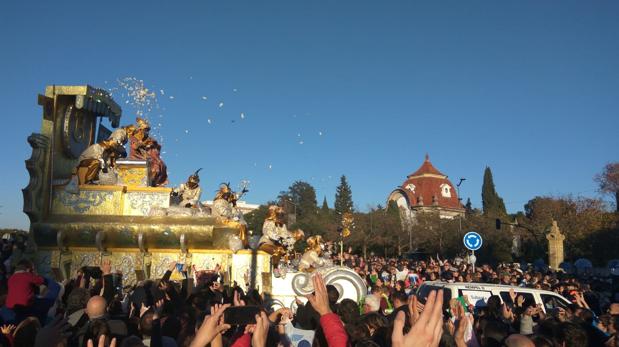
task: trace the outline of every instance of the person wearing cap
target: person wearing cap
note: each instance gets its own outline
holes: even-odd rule
[[[200,203],[201,189],[199,185],[200,180],[199,175],[200,168],[195,173],[188,177],[187,182],[179,185],[179,187],[173,190],[172,195],[178,196],[180,201],[179,205],[183,207],[191,208],[195,208],[199,207]]]
[[[126,153],[121,143],[114,140],[104,140],[90,146],[82,152],[78,159],[78,165],[76,169],[79,185],[92,184],[98,181],[100,172],[106,172],[115,166],[115,160],[120,157],[127,154]]]
[[[213,216],[217,218],[222,223],[239,229],[239,236],[244,248],[248,248],[249,244],[247,234],[247,224],[243,218],[243,215],[236,208],[236,203],[239,197],[237,194],[230,189],[229,183],[222,183],[213,201],[212,212]],[[242,193],[247,192],[244,189]]]

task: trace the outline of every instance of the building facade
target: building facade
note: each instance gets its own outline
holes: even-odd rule
[[[400,209],[404,226],[411,226],[415,224],[416,216],[420,213],[438,213],[440,218],[451,219],[464,216],[465,210],[459,199],[457,190],[448,177],[435,168],[430,161],[429,157],[428,154],[419,169],[409,175],[402,185],[392,191],[388,198],[388,202],[394,201]]]

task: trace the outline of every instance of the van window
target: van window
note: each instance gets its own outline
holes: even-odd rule
[[[425,305],[427,297],[432,290],[436,290],[443,289],[443,309],[446,310],[449,306],[449,302],[451,298],[451,291],[449,288],[445,288],[441,287],[428,285],[424,284],[419,289],[417,292],[417,298],[420,303]]]
[[[458,295],[462,297],[466,296],[469,304],[473,305],[477,308],[481,307],[485,307],[488,299],[492,296],[492,292],[483,290],[459,289]]]
[[[540,296],[546,312],[550,312],[548,311],[559,307],[564,309],[567,307],[567,303],[560,298],[554,295],[546,294],[540,294]]]
[[[515,291],[516,295],[516,297],[521,296],[525,297],[524,298],[524,302],[523,304],[526,308],[526,306],[535,306],[535,300],[533,294],[531,293]],[[500,293],[501,299],[502,297],[503,302],[513,306],[516,303],[513,303],[508,291],[501,291]]]

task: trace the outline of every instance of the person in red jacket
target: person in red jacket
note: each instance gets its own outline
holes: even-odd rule
[[[320,315],[320,324],[326,338],[329,347],[345,347],[350,346],[349,339],[342,322],[337,314],[332,312],[329,303],[327,288],[321,275],[318,273],[312,277],[313,283],[314,293],[307,296],[307,298],[313,307]]]
[[[34,266],[31,261],[24,259],[17,264],[16,269],[13,275],[11,275],[8,281],[8,293],[6,301],[6,306],[15,312],[16,316],[16,322],[19,322],[32,313],[32,307],[35,297],[35,291],[38,286],[45,284],[45,280],[43,277],[39,276],[34,273]]]

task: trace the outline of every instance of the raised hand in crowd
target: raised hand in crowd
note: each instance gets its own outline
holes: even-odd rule
[[[233,294],[233,306],[245,306],[245,304],[244,300],[241,299],[240,296],[239,292],[236,289]]]
[[[466,315],[463,305],[458,305],[454,314],[455,314],[457,325],[453,336],[457,347],[466,347],[467,345],[465,339],[465,333],[471,323],[469,319]]]
[[[255,316],[256,320],[256,324],[252,336],[251,342],[253,347],[265,347],[269,329],[270,322],[265,312],[261,312],[260,315]]]
[[[109,346],[106,346],[106,335],[103,334],[99,337],[98,342],[96,347],[116,347],[116,338],[113,338],[110,343]],[[89,339],[87,342],[87,347],[95,347],[92,339]]]
[[[139,315],[140,319],[150,308],[150,306],[146,306],[143,302],[140,307]]]
[[[322,316],[328,314],[332,312],[329,303],[327,289],[321,274],[317,273],[312,278],[314,290],[314,293],[306,296],[309,301],[314,309]]]
[[[223,323],[223,314],[226,308],[230,306],[229,304],[221,305],[216,304],[211,307],[211,313],[204,321],[196,333],[195,337],[190,346],[191,347],[204,347],[216,339],[221,339],[221,334],[231,327],[229,324]]]
[[[273,323],[276,323],[280,321],[284,315],[288,316],[292,316],[292,312],[290,309],[286,308],[279,308],[271,313],[269,316],[269,320]]]
[[[9,325],[5,324],[6,325],[2,325],[0,328],[1,333],[5,335],[11,335],[15,329],[16,327],[15,325],[11,324]]]
[[[176,268],[177,262],[175,261],[170,261],[168,265],[168,271],[173,272]]]
[[[429,294],[423,311],[420,315],[418,320],[413,324],[411,330],[406,334],[403,333],[405,322],[405,312],[398,313],[394,322],[392,337],[392,347],[431,347],[438,346],[440,341],[443,329],[443,317],[442,313],[443,299],[443,290],[436,291],[432,290]]]
[[[506,304],[504,303],[502,306],[502,315],[505,320],[509,321],[513,321],[515,317],[513,312],[511,308]]]
[[[419,303],[418,299],[416,295],[411,295],[408,299],[408,305],[409,325],[408,329],[409,328],[418,321],[420,315],[423,310],[423,304]]]
[[[165,302],[165,299],[161,299],[157,301],[156,301],[154,307],[155,305],[153,319],[157,319],[161,318]]]

